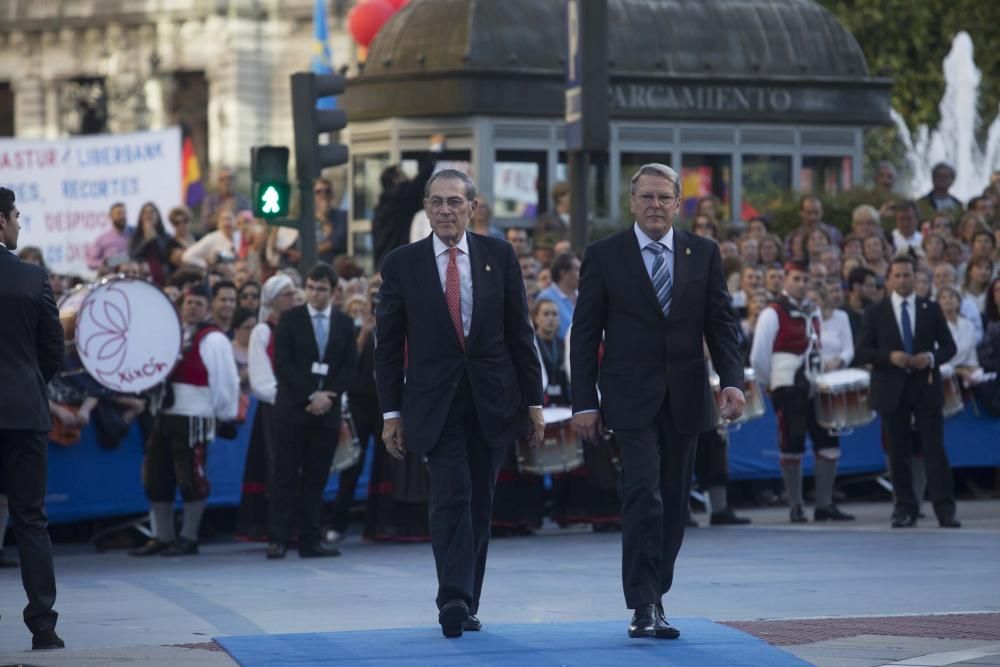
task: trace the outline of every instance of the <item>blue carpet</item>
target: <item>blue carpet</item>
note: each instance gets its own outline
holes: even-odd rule
[[[216,641],[237,661],[245,667],[297,664],[304,665],[330,664],[375,666],[424,665],[496,665],[524,667],[535,666],[644,664],[710,667],[799,667],[810,664],[746,633],[700,618],[682,618],[671,622],[683,632],[679,640],[628,639],[625,622],[583,622],[556,624],[485,625],[483,633],[467,633],[460,639],[445,640],[437,627],[319,633],[217,637]]]

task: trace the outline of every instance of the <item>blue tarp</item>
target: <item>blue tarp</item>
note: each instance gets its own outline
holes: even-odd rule
[[[92,427],[85,428],[80,443],[67,447],[50,444],[47,508],[52,524],[139,513],[149,509],[140,478],[143,445],[138,427],[134,426],[116,449],[106,450],[99,445]],[[966,404],[965,412],[945,421],[945,440],[953,467],[1000,466],[1000,420],[972,414],[971,404]],[[732,433],[730,441],[730,470],[732,479],[780,478],[774,415],[769,405],[765,416]],[[248,420],[234,440],[217,439],[208,450],[208,474],[212,488],[209,506],[235,506],[239,504],[244,464],[255,407],[252,403]],[[877,420],[841,440],[843,454],[840,463],[841,474],[871,473],[885,470],[885,462]],[[359,481],[357,497],[365,497],[372,456],[367,456],[365,469]],[[337,488],[337,478],[334,474],[327,485],[325,497],[331,499]],[[804,461],[807,472],[812,470],[812,454]]]

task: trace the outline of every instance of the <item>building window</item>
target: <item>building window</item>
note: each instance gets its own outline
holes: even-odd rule
[[[792,187],[792,158],[787,156],[743,155],[742,164],[742,199],[740,219],[745,220],[764,214],[771,210]]]
[[[104,78],[79,77],[63,83],[60,89],[60,113],[62,130],[71,135],[90,135],[109,132],[108,124],[109,114],[108,105],[109,101]]]
[[[731,220],[731,167],[732,159],[730,155],[683,153],[682,158],[681,181],[682,207],[681,215],[688,220],[694,215],[699,199],[712,196],[718,199],[721,205],[720,210],[716,212],[720,222]]]
[[[836,157],[803,156],[800,174],[800,190],[804,193],[829,194],[836,194],[850,188],[852,180],[852,159],[846,156]]]
[[[352,199],[354,220],[371,220],[381,192],[380,178],[384,169],[389,166],[389,153],[384,153],[354,155],[352,159],[353,173]]]
[[[15,112],[13,91],[10,83],[6,82],[0,82],[0,136],[14,136],[15,126]]]
[[[539,151],[510,151],[498,150],[496,154],[494,166],[493,189],[494,200],[492,204],[494,217],[499,219],[520,220],[531,220],[550,207],[546,174],[547,153]]]

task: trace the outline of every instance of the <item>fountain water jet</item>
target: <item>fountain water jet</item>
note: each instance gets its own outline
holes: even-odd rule
[[[910,196],[916,198],[926,195],[931,189],[931,169],[936,162],[947,162],[956,169],[956,180],[951,193],[963,201],[980,194],[989,183],[992,171],[1000,167],[1000,113],[989,126],[985,148],[976,141],[975,135],[979,120],[977,108],[981,75],[973,60],[973,43],[967,32],[958,32],[953,40],[951,49],[943,61],[943,69],[946,88],[939,106],[940,120],[937,128],[932,131],[925,125],[920,125],[912,135],[901,115],[894,108],[890,112],[906,150],[907,170],[911,178],[903,190]]]

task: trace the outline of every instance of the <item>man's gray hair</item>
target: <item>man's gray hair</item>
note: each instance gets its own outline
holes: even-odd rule
[[[879,211],[869,204],[862,204],[853,209],[851,218],[853,223],[854,222],[861,218],[867,218],[878,225],[880,221]]]
[[[675,188],[675,195],[680,196],[680,186],[678,173],[668,166],[660,163],[649,163],[641,166],[633,176],[630,181],[630,194],[635,194],[636,183],[641,176],[646,175],[653,175],[665,178],[674,184]]]
[[[475,184],[468,175],[460,171],[453,169],[444,169],[432,175],[428,180],[425,186],[424,197],[429,199],[431,186],[436,180],[444,179],[457,180],[462,182],[465,187],[465,197],[470,201],[475,199],[477,192]]]

